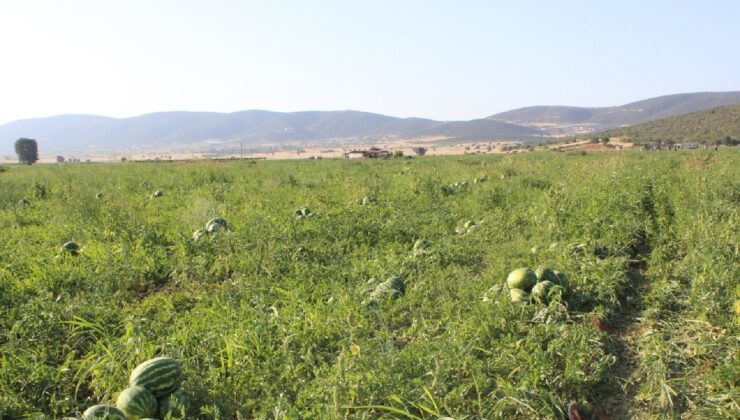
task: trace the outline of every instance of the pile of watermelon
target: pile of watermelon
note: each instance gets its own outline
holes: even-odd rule
[[[82,415],[82,420],[127,420],[166,419],[185,419],[189,406],[189,402],[184,392],[180,387],[184,378],[181,367],[179,362],[169,357],[158,357],[142,363],[135,368],[130,375],[129,386],[118,395],[116,406],[104,405],[96,405],[89,408]]]
[[[541,266],[534,271],[529,268],[520,268],[513,271],[509,274],[506,280],[506,285],[509,290],[510,297],[513,302],[526,302],[533,301],[537,303],[547,304],[552,301],[562,301],[571,294],[569,283],[567,276],[563,273],[545,266]]]
[[[205,229],[201,229],[197,230],[193,233],[193,240],[197,241],[204,237],[204,236],[228,229],[227,221],[224,218],[218,217],[209,220],[206,224]]]

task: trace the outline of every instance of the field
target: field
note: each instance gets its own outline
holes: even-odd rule
[[[8,166],[0,177],[0,409],[6,418],[76,416],[98,402],[113,403],[136,365],[160,354],[180,359],[187,378],[183,388],[191,401],[189,418],[348,418],[563,419],[572,401],[584,418],[736,418],[740,412],[740,313],[740,150],[716,151],[584,153],[539,152],[511,155],[475,155],[369,161],[321,160]],[[564,272],[570,279],[572,294],[549,304],[512,302],[502,285],[511,270],[542,265]],[[368,279],[402,277],[406,293],[368,305]],[[217,215],[226,219],[230,228],[193,240],[193,233]],[[68,240],[81,246],[78,257],[59,249]],[[312,217],[295,217],[301,207],[312,209]],[[413,249],[417,239],[427,241],[429,247]],[[360,203],[365,196],[376,196],[377,202]],[[463,227],[471,219],[476,228]]]

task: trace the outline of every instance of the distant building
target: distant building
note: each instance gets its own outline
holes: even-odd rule
[[[379,158],[388,158],[391,156],[391,152],[374,147],[369,148],[371,149],[363,150],[352,150],[344,154],[345,158],[350,159],[356,159]]]

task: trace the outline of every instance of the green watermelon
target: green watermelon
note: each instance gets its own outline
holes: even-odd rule
[[[24,198],[18,201],[17,205],[23,207],[28,206],[31,204],[30,201]]]
[[[376,202],[376,197],[373,195],[369,195],[371,196],[367,196],[362,199],[361,203],[363,206],[371,204]]]
[[[73,241],[69,241],[69,242],[64,243],[61,248],[62,253],[63,252],[67,252],[73,256],[77,256],[79,251],[79,245]]]
[[[192,236],[194,241],[196,241],[200,240],[203,236],[207,235],[207,231],[203,229],[199,229],[194,232]]]
[[[129,419],[136,419],[146,417],[151,417],[156,415],[158,410],[158,404],[153,394],[148,390],[140,386],[133,386],[121,392],[117,398],[116,405],[120,410],[124,412]]]
[[[569,286],[569,281],[566,275],[566,274],[556,270],[554,272],[557,278],[557,280],[553,280],[552,279],[553,283],[563,286],[564,288],[568,288]]]
[[[548,267],[540,266],[535,272],[538,281],[544,281],[546,280],[557,284],[560,281],[555,271]]]
[[[163,192],[160,190],[158,190],[153,193],[151,197],[154,198],[158,198],[163,196]]]
[[[84,412],[82,416],[82,420],[126,420],[126,417],[124,413],[115,407],[103,405],[96,405],[89,408]]]
[[[530,297],[530,294],[523,290],[515,288],[512,288],[509,290],[511,299],[514,302],[524,302],[529,301]]]
[[[402,296],[405,292],[405,283],[403,279],[397,276],[393,276],[384,281],[379,283],[371,292],[368,299],[363,303],[372,305],[387,299],[396,299]]]
[[[96,199],[101,200],[104,198],[104,194],[102,192],[98,192],[95,197]]]
[[[559,285],[553,285],[548,292],[547,297],[548,301],[553,302],[558,302],[564,299],[566,294],[566,290],[563,286]]]
[[[168,416],[175,418],[185,418],[190,405],[187,397],[182,389],[178,389],[177,391],[162,398],[159,402],[159,416],[164,419]]]
[[[425,240],[421,239],[420,239],[416,241],[415,242],[413,246],[413,250],[415,254],[423,254],[428,252],[428,251],[431,247],[431,243]]]
[[[131,386],[141,386],[153,393],[155,397],[160,397],[170,393],[178,389],[184,378],[179,362],[169,357],[160,357],[143,362],[137,366],[131,374],[129,382]]]
[[[535,272],[528,268],[520,268],[511,272],[508,276],[506,282],[510,289],[520,289],[528,293],[536,283],[537,279]]]
[[[538,283],[532,288],[531,295],[535,302],[542,303],[546,303],[548,300],[548,296],[550,291],[554,285],[550,280],[546,280]]]
[[[312,211],[308,208],[304,207],[295,211],[297,218],[301,219],[309,217],[313,215]]]
[[[221,229],[225,229],[228,227],[225,219],[218,217],[219,218],[214,218],[208,221],[206,225],[206,231],[210,233],[212,233],[216,231]]]

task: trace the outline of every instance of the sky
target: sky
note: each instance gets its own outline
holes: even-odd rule
[[[19,119],[65,114],[95,114],[122,118],[158,111],[207,111],[230,112],[249,109],[281,111],[354,109],[402,117],[414,116],[444,120],[474,119],[526,105],[610,106],[672,93],[740,90],[740,1],[580,0],[521,1],[351,0],[269,0],[0,0],[0,124]]]

